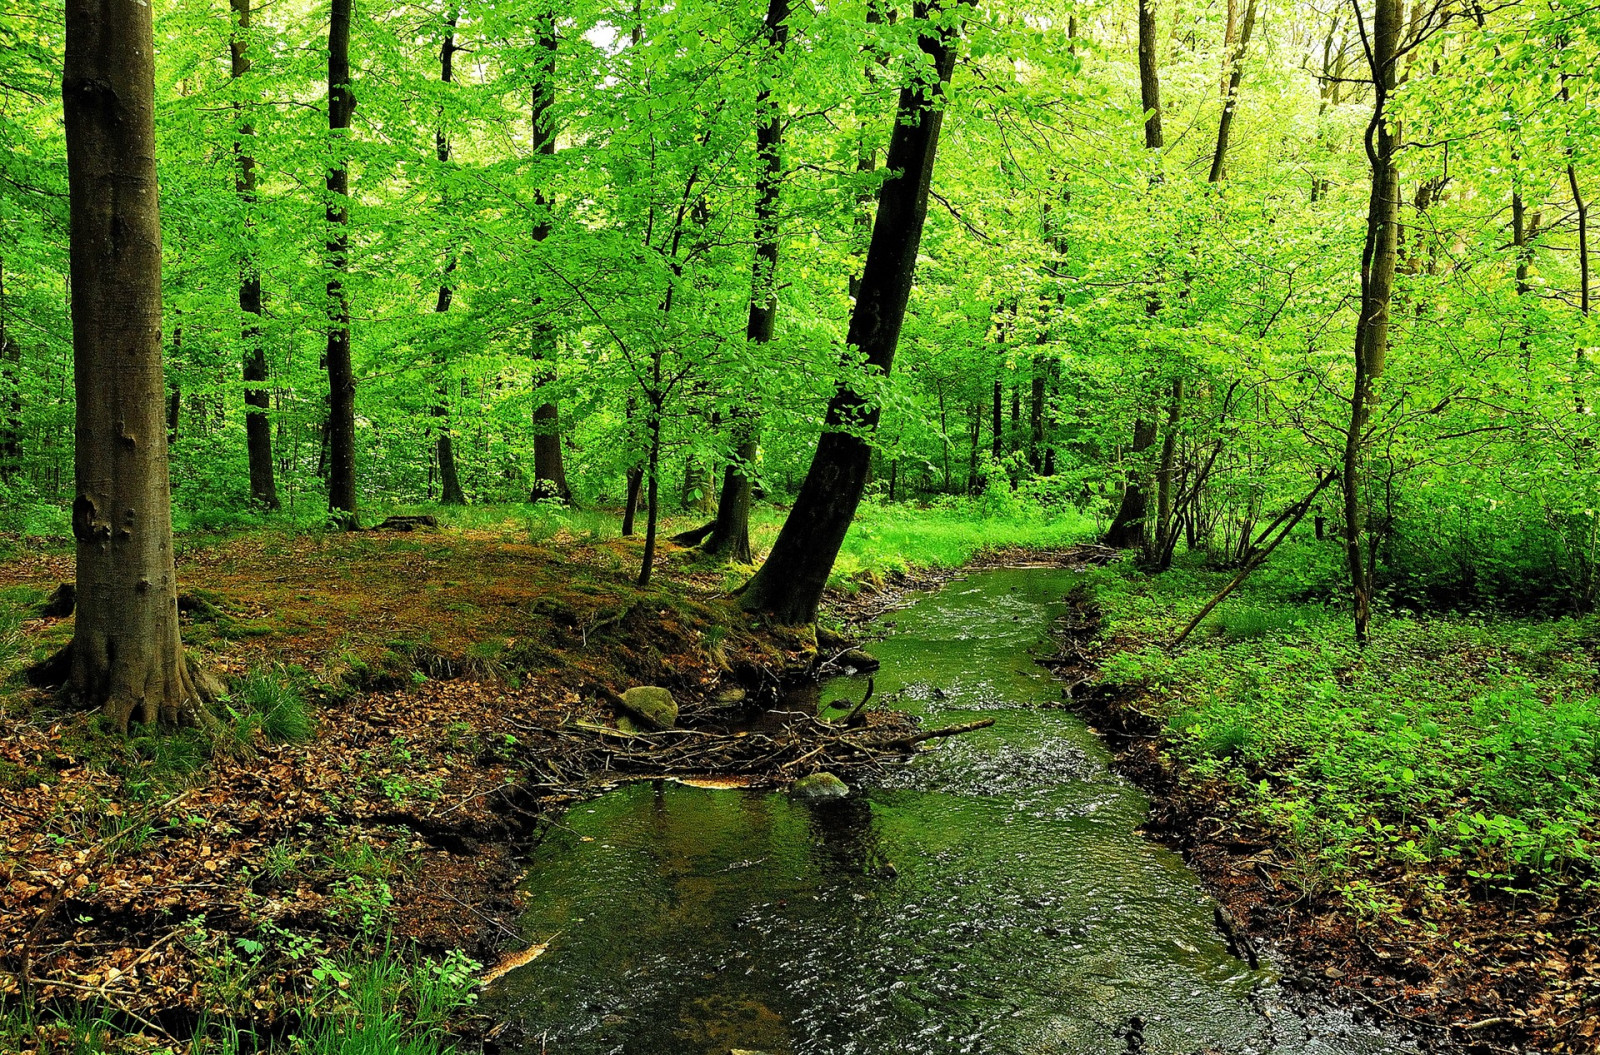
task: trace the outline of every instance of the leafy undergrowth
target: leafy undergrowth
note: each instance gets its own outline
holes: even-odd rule
[[[1434,616],[1381,619],[1366,649],[1355,647],[1346,611],[1293,602],[1294,576],[1267,579],[1233,598],[1176,653],[1166,644],[1227,576],[1182,567],[1152,578],[1123,566],[1098,573],[1094,586],[1112,636],[1101,663],[1102,680],[1153,722],[1195,816],[1233,816],[1276,848],[1239,866],[1237,850],[1266,851],[1245,837],[1221,869],[1294,948],[1332,962],[1329,977],[1376,996],[1381,1011],[1427,1016],[1458,1029],[1457,1039],[1484,1045],[1535,1038],[1548,1051],[1593,1050],[1600,1014],[1600,897],[1595,868],[1600,822],[1600,672],[1594,619],[1522,620]]]
[[[415,1030],[418,983],[399,987],[388,1011],[350,1006],[356,971],[384,962],[395,979],[456,979],[513,941],[515,844],[541,812],[569,800],[579,773],[551,781],[545,730],[611,720],[615,695],[633,684],[663,684],[692,708],[734,684],[771,688],[788,668],[805,664],[815,644],[760,629],[728,604],[723,570],[699,568],[666,546],[653,589],[634,588],[639,543],[587,531],[577,515],[505,521],[503,516],[436,531],[344,533],[261,531],[225,539],[187,540],[179,555],[184,639],[202,663],[230,678],[227,742],[211,745],[192,732],[112,734],[97,715],[65,710],[55,698],[18,687],[16,670],[70,638],[71,620],[35,617],[34,608],[72,570],[68,554],[34,553],[0,565],[0,656],[10,677],[0,732],[0,952],[0,1049],[94,1051],[102,1017],[128,1047],[130,1030],[159,1046],[190,1034],[198,1015],[216,1024],[208,1036],[225,1050],[239,1022],[278,1042],[293,1033],[304,1050],[432,1050]],[[378,1031],[352,1049],[320,1035],[368,1028]],[[392,1017],[406,1036],[384,1034]]]

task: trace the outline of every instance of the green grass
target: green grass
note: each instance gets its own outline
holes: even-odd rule
[[[303,694],[288,671],[271,672],[256,671],[246,676],[230,695],[230,709],[234,715],[236,738],[247,743],[254,731],[259,730],[269,741],[281,743],[308,741],[315,732],[315,722]]]
[[[1417,884],[1441,895],[1447,876],[1464,877],[1478,890],[1545,891],[1591,883],[1600,832],[1600,674],[1590,643],[1600,626],[1593,618],[1543,619],[1428,617],[1378,619],[1366,649],[1354,646],[1348,613],[1340,607],[1296,603],[1296,568],[1316,565],[1319,555],[1286,551],[1275,576],[1251,587],[1177,654],[1164,646],[1226,576],[1181,566],[1152,578],[1121,565],[1096,572],[1094,582],[1113,634],[1128,646],[1103,662],[1106,680],[1143,688],[1142,707],[1167,720],[1169,749],[1194,777],[1229,782],[1256,817],[1282,834],[1318,870],[1312,881],[1329,883],[1370,905],[1375,895],[1363,876],[1398,867]]]
[[[926,568],[956,568],[984,550],[1007,547],[1046,548],[1078,543],[1094,535],[1095,522],[1073,511],[1051,514],[1032,509],[995,509],[981,500],[957,500],[924,508],[903,504],[863,502],[840,551],[829,585],[850,590],[865,576],[880,576]],[[775,539],[785,514],[763,506],[752,517],[752,545],[763,554]]]

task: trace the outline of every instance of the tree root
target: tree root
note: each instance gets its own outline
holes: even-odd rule
[[[713,521],[701,527],[680,533],[669,538],[673,544],[687,548],[698,546],[712,535],[717,523]]]

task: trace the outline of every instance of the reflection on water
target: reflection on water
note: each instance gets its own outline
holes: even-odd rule
[[[1300,1018],[1280,1006],[1271,980],[1229,956],[1212,928],[1210,906],[1179,859],[1133,833],[1146,809],[1140,793],[1108,772],[1105,750],[1076,718],[1029,706],[1059,697],[1059,687],[1029,655],[1060,612],[1070,573],[1020,569],[979,573],[895,615],[894,634],[876,647],[878,692],[938,725],[992,715],[995,727],[945,742],[877,788],[838,803],[806,807],[774,793],[696,788],[670,782],[628,785],[570,812],[531,862],[526,933],[550,951],[502,979],[487,1001],[490,1013],[517,1019],[549,1055],[727,1055],[735,1051],[790,1055],[1123,1053],[1138,1047],[1125,1035],[1131,1017],[1143,1019],[1143,1049],[1155,1053],[1375,1053],[1408,1050],[1339,1016]],[[859,696],[861,686],[840,678],[824,696]]]

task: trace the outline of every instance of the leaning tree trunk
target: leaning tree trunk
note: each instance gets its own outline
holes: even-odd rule
[[[328,70],[328,119],[333,157],[325,179],[328,196],[325,215],[328,228],[326,248],[330,271],[326,287],[328,320],[326,358],[330,394],[328,426],[329,463],[328,494],[332,522],[347,528],[357,527],[354,438],[355,379],[351,355],[349,306],[343,282],[348,271],[348,206],[347,135],[355,103],[352,91],[349,58],[350,23],[353,0],[331,0]]]
[[[1105,545],[1117,548],[1132,548],[1143,540],[1148,501],[1144,485],[1141,455],[1154,443],[1157,431],[1155,421],[1136,416],[1130,452],[1136,467],[1125,483],[1120,505],[1104,539]],[[1138,55],[1142,106],[1145,114],[1144,135],[1146,149],[1154,151],[1164,148],[1157,62],[1158,45],[1155,0],[1138,0]],[[1153,316],[1160,305],[1153,297],[1147,304],[1147,313]]]
[[[777,309],[775,279],[779,253],[777,218],[782,172],[781,145],[782,125],[777,107],[771,98],[771,80],[764,84],[756,100],[759,119],[756,130],[758,165],[754,236],[756,246],[752,276],[752,289],[747,322],[747,341],[753,345],[767,344],[774,338]],[[735,457],[726,465],[713,529],[703,548],[708,555],[742,564],[750,564],[749,520],[754,465],[759,449],[757,413],[735,407],[730,424],[737,438]],[[765,21],[769,60],[775,60],[784,50],[788,37],[789,0],[770,0]]]
[[[1373,581],[1373,563],[1364,551],[1363,472],[1367,425],[1375,399],[1374,384],[1384,371],[1388,342],[1389,313],[1397,256],[1399,175],[1395,157],[1399,131],[1387,119],[1386,102],[1396,83],[1396,62],[1401,19],[1400,0],[1375,0],[1369,64],[1375,93],[1373,113],[1366,130],[1365,143],[1370,170],[1369,208],[1361,269],[1361,298],[1354,350],[1355,371],[1342,468],[1346,557],[1352,585],[1354,633],[1358,643],[1367,639]]]
[[[889,374],[913,281],[943,113],[943,96],[955,64],[957,32],[937,2],[917,5],[915,14],[925,21],[918,43],[936,74],[932,85],[909,84],[901,90],[885,168],[894,174],[882,184],[871,240],[846,340],[863,352],[869,377]],[[830,403],[822,436],[795,503],[765,563],[742,591],[741,606],[788,624],[812,623],[836,558],[864,491],[870,466],[871,442],[881,409],[857,389],[869,387],[843,379]]]
[[[1249,0],[1236,45],[1230,53],[1228,78],[1224,87],[1225,95],[1208,181],[1217,184],[1223,179],[1232,123],[1236,111],[1243,70],[1243,59],[1251,37],[1256,16],[1257,0]]]
[[[554,498],[562,502],[571,502],[572,494],[565,476],[561,439],[559,406],[554,398],[547,398],[536,406],[533,416],[534,436],[534,484],[529,501]],[[554,113],[557,40],[553,15],[548,15],[540,31],[531,111],[535,151],[540,155],[552,156],[556,153],[557,135]],[[535,326],[536,358],[543,368],[543,382],[549,384],[556,379],[556,332],[552,325],[542,322]],[[549,235],[551,228],[548,218],[542,217],[533,229],[533,240],[540,243]],[[536,206],[548,209],[550,202],[541,190],[535,193]]]
[[[149,4],[67,0],[63,95],[69,178],[71,303],[76,401],[75,466],[77,492],[71,512],[77,559],[75,637],[58,663],[66,668],[71,691],[81,702],[103,706],[113,724],[198,722],[204,714],[200,689],[186,662],[179,634],[171,528],[161,335],[161,237],[155,156],[152,16]]]
[[[269,407],[268,372],[260,325],[263,312],[261,282],[251,251],[247,248],[242,260],[238,302],[245,319],[242,329],[246,440],[252,502],[263,509],[277,510],[280,506],[276,488],[270,424],[267,413]],[[242,102],[234,103],[241,110],[235,147],[238,169],[234,187],[246,213],[246,236],[248,242],[254,222],[248,218],[256,200],[256,163],[248,144],[253,141],[254,126],[242,116]],[[238,26],[230,44],[231,75],[236,81],[244,78],[252,66],[248,52],[251,17],[250,0],[230,0]]]
[[[466,501],[460,482],[453,448],[453,432],[450,410],[450,379],[447,371],[448,363],[440,361],[439,365],[443,374],[438,383],[438,398],[432,411],[437,425],[435,452],[441,483],[441,503],[449,505],[464,505]],[[455,43],[455,31],[458,16],[453,11],[446,21],[447,31],[440,50],[441,83],[448,84],[453,82],[453,56],[458,49]],[[455,269],[456,262],[453,256],[445,265],[445,278],[438,290],[435,310],[437,314],[448,313],[453,300],[453,291],[448,279]],[[442,114],[435,138],[435,155],[442,169],[450,162],[450,144]]]

